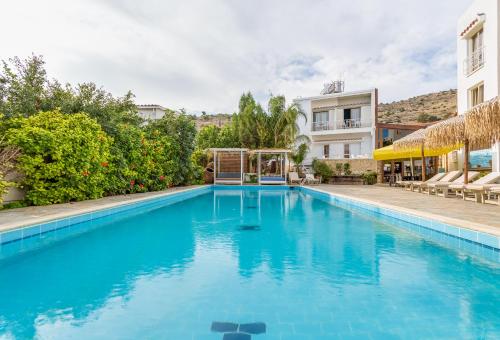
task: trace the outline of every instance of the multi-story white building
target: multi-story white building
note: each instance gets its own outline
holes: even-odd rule
[[[305,98],[297,98],[294,102],[298,104],[307,115],[307,122],[302,116],[298,122],[300,134],[310,137],[310,151],[304,163],[306,165],[310,164],[314,158],[334,160],[347,159],[373,159],[373,153],[376,143],[375,139],[376,135],[377,89],[373,88],[368,90],[351,92],[340,92]]]
[[[458,113],[463,114],[476,105],[499,96],[500,92],[500,60],[499,56],[500,44],[500,0],[475,0],[460,18],[458,22],[457,33],[458,83],[457,99]],[[500,144],[498,141],[492,148],[493,153],[492,166],[494,171],[500,171]]]
[[[138,115],[145,120],[155,120],[160,119],[164,116],[167,109],[161,106],[162,105],[151,104],[147,104],[145,105],[137,105]]]

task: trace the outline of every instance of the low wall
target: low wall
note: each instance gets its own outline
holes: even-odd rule
[[[373,159],[340,159],[336,160],[328,159],[323,161],[327,164],[334,170],[336,169],[336,164],[342,164],[349,163],[352,174],[361,174],[366,171],[370,170],[377,172],[377,161]]]
[[[7,188],[7,193],[6,193],[2,196],[3,200],[3,203],[9,203],[11,202],[24,200],[25,196],[25,191],[22,189],[18,187],[11,187]],[[22,180],[22,175],[15,171],[11,172],[5,176],[5,180],[9,182],[18,183]]]

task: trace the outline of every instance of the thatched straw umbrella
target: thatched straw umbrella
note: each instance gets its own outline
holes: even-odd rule
[[[462,143],[464,147],[464,162],[463,166],[464,172],[464,183],[468,185],[468,168],[469,160],[470,142],[465,132],[465,118],[462,114],[461,116],[456,116],[442,121],[427,128],[426,135],[426,145],[432,148],[438,148],[452,146],[457,146],[457,149]]]
[[[500,98],[497,97],[489,101],[474,107],[471,111],[466,114],[465,123],[465,131],[471,142],[476,146],[485,148],[500,140]]]
[[[422,163],[422,180],[425,181],[426,179],[426,167],[424,150],[425,144],[426,133],[425,129],[420,129],[394,142],[394,150],[399,150],[419,148],[421,149]]]

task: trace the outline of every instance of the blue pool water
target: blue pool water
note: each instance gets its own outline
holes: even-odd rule
[[[224,334],[210,331],[213,320],[240,323],[265,322],[266,334],[253,335],[251,339],[492,339],[500,337],[500,266],[497,261],[429,239],[402,227],[400,222],[339,208],[295,190],[226,190],[213,191],[187,200],[145,212],[136,211],[114,215],[24,240],[2,245],[0,251],[0,338],[93,339],[223,339]]]

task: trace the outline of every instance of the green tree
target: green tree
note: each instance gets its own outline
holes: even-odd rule
[[[191,155],[194,150],[194,143],[196,135],[196,129],[194,119],[188,115],[183,110],[179,113],[168,109],[164,116],[160,119],[152,122],[146,126],[146,131],[150,132],[155,131],[159,131],[162,135],[169,136],[177,149],[178,147],[178,154],[176,154],[176,162],[177,172],[173,179],[173,185],[185,184],[189,184],[192,177],[192,168]]]
[[[45,69],[44,68],[44,62],[41,56],[32,55],[32,56],[24,60],[17,57],[12,58],[7,61],[2,60],[2,69],[0,72],[0,111],[8,117],[22,116],[26,117],[36,113],[42,109],[43,105],[46,100],[46,87],[48,83]]]
[[[219,137],[221,130],[218,126],[212,125],[207,125],[201,128],[198,132],[195,139],[195,144],[197,149],[203,150],[220,146],[219,141]],[[221,146],[227,147],[225,144]]]
[[[294,163],[297,169],[297,170],[301,167],[304,160],[309,150],[309,146],[307,143],[303,143],[299,145],[298,146],[295,151],[290,155],[291,159]]]

